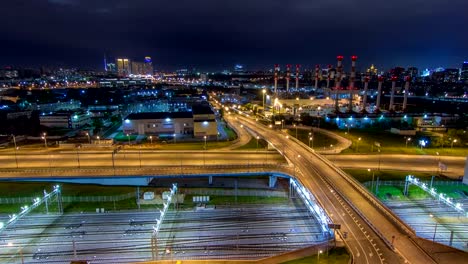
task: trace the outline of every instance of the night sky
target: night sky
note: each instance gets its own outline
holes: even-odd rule
[[[100,69],[104,53],[114,57],[120,56],[143,61],[143,56],[152,56],[155,69],[172,70],[183,67],[195,67],[201,70],[220,70],[240,63],[251,69],[272,68],[272,64],[301,64],[308,67],[315,64],[335,64],[336,55],[341,54],[347,57],[344,65],[349,67],[351,54],[359,55],[358,67],[366,67],[373,63],[382,69],[396,66],[439,67],[459,67],[464,60],[468,60],[468,1],[464,0],[206,0],[1,0],[0,31],[0,66],[37,66],[41,65]]]

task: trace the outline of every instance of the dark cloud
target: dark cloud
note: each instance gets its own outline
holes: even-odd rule
[[[0,52],[0,64],[53,64],[60,63],[65,65],[98,67],[104,53],[115,56],[126,56],[137,59],[149,54],[153,57],[157,67],[171,69],[188,65],[208,69],[230,66],[235,63],[243,63],[251,67],[264,67],[276,63],[299,63],[305,65],[333,63],[336,54],[359,54],[361,65],[373,63],[387,67],[398,64],[403,66],[412,65],[432,67],[440,65],[455,66],[468,56],[468,36],[462,27],[468,23],[465,13],[468,8],[468,2],[463,0],[395,0],[391,1],[377,0],[223,0],[99,0],[21,0],[3,3],[0,23],[5,26],[0,29],[0,39],[3,47]]]

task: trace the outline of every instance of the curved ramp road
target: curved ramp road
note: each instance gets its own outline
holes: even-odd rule
[[[361,193],[351,186],[335,168],[325,159],[320,157],[303,146],[290,139],[286,138],[284,134],[266,127],[250,119],[239,116],[237,120],[241,120],[243,125],[257,132],[275,146],[279,151],[283,151],[287,159],[303,173],[295,173],[297,178],[316,195],[334,222],[342,224],[342,232],[347,232],[347,242],[356,263],[404,263],[404,262],[429,264],[436,262],[431,258],[410,239],[406,233],[399,228],[369,202]],[[395,251],[391,250],[391,245],[395,246]]]

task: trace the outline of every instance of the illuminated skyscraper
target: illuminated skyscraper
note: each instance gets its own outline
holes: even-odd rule
[[[130,64],[130,60],[125,58],[120,58],[116,59],[117,69],[118,76],[125,77],[132,73],[131,72]]]
[[[462,65],[460,76],[460,80],[466,82],[468,82],[468,61],[465,61]]]
[[[152,61],[151,57],[147,56],[146,55],[144,62],[144,74],[149,75],[153,75],[153,68]]]

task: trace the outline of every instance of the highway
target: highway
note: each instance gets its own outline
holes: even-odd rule
[[[285,164],[285,159],[275,151],[266,151],[262,150],[256,151],[215,150],[203,151],[187,151],[135,150],[123,150],[112,156],[112,150],[103,150],[99,151],[91,150],[77,152],[65,149],[46,153],[42,152],[20,152],[15,156],[13,151],[4,151],[0,153],[0,169],[11,169],[18,168],[22,169],[29,168],[71,168],[118,167],[180,166],[201,165],[218,165],[222,164],[239,165],[266,164]],[[447,166],[447,170],[441,172],[446,176],[456,179],[464,174],[465,157],[463,157],[384,154],[380,155],[363,155],[326,155],[327,158],[340,168],[371,169],[429,172],[436,173],[438,169],[438,161],[442,162]],[[245,130],[240,132],[247,135]]]
[[[111,151],[88,151],[84,152],[68,151],[65,150],[60,152],[41,153],[33,154],[22,153],[15,156],[4,152],[0,156],[0,168],[18,168],[22,169],[29,168],[68,168],[118,167],[138,167],[161,166],[180,166],[203,165],[221,165],[225,164],[236,165],[263,164],[278,164],[285,163],[285,159],[275,151],[170,151],[150,151],[146,150],[142,151],[128,150],[120,151],[115,154]]]
[[[356,190],[335,170],[308,149],[289,139],[279,131],[270,129],[250,119],[240,116],[235,116],[241,121],[243,125],[255,131],[280,150],[284,150],[284,155],[303,173],[297,173],[297,177],[305,187],[315,194],[335,223],[342,223],[342,232],[348,232],[347,243],[356,263],[403,263],[407,260],[411,263],[436,263],[430,257],[410,240],[407,234],[402,232],[366,199],[360,192]],[[358,214],[362,213],[388,241],[396,247],[396,253],[389,248],[366,221]],[[234,116],[224,117],[229,121],[234,120]],[[346,202],[341,196],[342,194],[350,203]],[[352,205],[358,209],[354,210]],[[339,191],[341,195],[335,192]]]
[[[392,154],[376,154],[374,155],[327,155],[325,156],[337,166],[341,168],[348,168],[365,169],[369,168],[375,170],[389,170],[414,171],[434,173],[440,172],[444,175],[457,180],[459,177],[464,175],[464,170],[466,161],[466,157],[448,156],[416,155]],[[447,166],[447,170],[441,171],[440,170],[438,165],[439,161]]]

